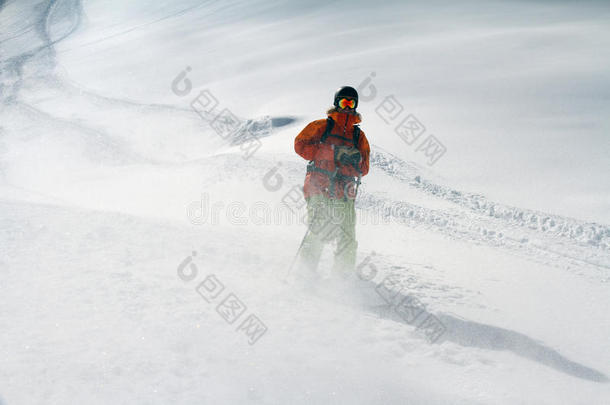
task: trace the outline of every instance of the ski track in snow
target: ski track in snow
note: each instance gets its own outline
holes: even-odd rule
[[[359,197],[359,207],[379,210],[385,215],[395,220],[410,226],[423,225],[456,238],[508,249],[512,252],[540,262],[571,270],[597,281],[610,282],[610,227],[593,223],[586,223],[576,220],[543,213],[506,206],[488,201],[485,197],[461,192],[438,185],[422,179],[421,175],[416,174],[409,179],[405,176],[408,172],[394,172],[395,165],[406,166],[405,162],[386,153],[378,152],[373,155],[373,166],[391,174],[403,182],[408,182],[408,186],[432,196],[457,205],[456,209],[446,212],[430,209],[402,201],[394,201],[369,194]],[[392,166],[388,168],[389,161]]]

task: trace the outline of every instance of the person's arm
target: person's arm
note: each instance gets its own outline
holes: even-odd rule
[[[370,147],[367,139],[364,132],[362,130],[359,138],[358,148],[362,156],[362,159],[360,163],[360,169],[362,176],[366,175],[369,171],[369,165]]]
[[[325,129],[326,120],[318,120],[310,123],[299,133],[295,139],[294,146],[295,152],[305,159],[308,160],[313,160],[321,146],[320,143],[321,137]]]

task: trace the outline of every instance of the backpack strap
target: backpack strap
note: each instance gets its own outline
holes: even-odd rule
[[[333,128],[335,123],[333,119],[331,117],[327,117],[327,121],[325,131],[322,136],[320,142],[323,143],[324,143],[330,134]]]
[[[358,148],[359,141],[360,137],[361,130],[359,126],[360,125],[354,125],[353,132],[353,141],[354,147]]]

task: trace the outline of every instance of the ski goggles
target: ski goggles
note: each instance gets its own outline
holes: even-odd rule
[[[341,98],[338,102],[338,107],[342,109],[351,108],[349,109],[354,109],[356,106],[356,101],[355,99],[345,98]]]

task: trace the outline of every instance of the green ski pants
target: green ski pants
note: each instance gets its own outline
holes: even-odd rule
[[[307,198],[307,220],[309,228],[304,240],[300,256],[301,261],[310,271],[316,271],[325,243],[335,243],[333,271],[343,274],[354,270],[355,266],[357,247],[357,242],[355,238],[355,228],[356,218],[354,200],[329,198],[323,195],[315,195]]]

